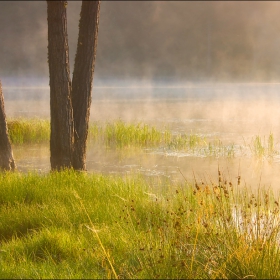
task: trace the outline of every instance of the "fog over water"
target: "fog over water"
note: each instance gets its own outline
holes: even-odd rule
[[[279,81],[280,71],[280,41],[279,37],[280,27],[279,17],[280,5],[279,1],[142,1],[103,1],[101,5],[98,44],[95,77],[95,83],[121,80],[128,82],[132,80],[155,82],[159,80],[181,82],[208,81],[223,82],[221,81],[258,82]],[[22,84],[19,78],[31,77],[48,78],[47,49],[47,6],[46,1],[0,1],[0,37],[1,41],[0,62],[0,75],[2,80],[7,77],[15,78],[14,84]],[[73,64],[77,42],[78,24],[81,1],[68,1],[68,30],[71,71],[73,71]]]
[[[121,151],[107,150],[99,146],[89,145],[88,149],[87,166],[89,171],[126,174],[132,172],[139,172],[149,177],[168,178],[175,180],[184,180],[181,171],[188,180],[193,180],[193,171],[200,180],[207,181],[216,179],[218,168],[224,173],[225,177],[234,181],[240,174],[244,183],[254,188],[260,185],[272,186],[275,190],[279,190],[280,179],[278,175],[280,166],[280,125],[279,96],[280,84],[234,84],[199,84],[182,87],[96,87],[92,103],[90,121],[102,124],[119,120],[136,123],[140,122],[155,125],[160,129],[168,129],[174,134],[197,134],[211,141],[218,139],[225,145],[239,145],[248,147],[241,153],[235,148],[235,157],[214,156],[206,157],[188,153],[182,150],[174,150],[163,147],[145,149],[140,153],[125,155]],[[32,117],[49,118],[49,88],[6,88],[7,95],[6,102],[6,109],[8,117]],[[19,170],[37,170],[48,171],[50,167],[49,160],[49,145],[14,146],[14,152]],[[273,133],[275,149],[278,153],[272,158],[255,158],[248,146],[253,149],[253,140],[257,135],[267,140],[270,133]],[[21,96],[20,101],[17,96]]]
[[[226,144],[240,144],[249,143],[256,134],[266,138],[272,131],[275,141],[275,149],[280,152],[280,23],[280,2],[264,1],[102,1],[91,113],[90,120],[104,123],[120,119],[129,122],[143,122],[155,125],[162,129],[167,128],[174,133],[196,133],[212,139],[218,138]],[[0,78],[2,79],[7,118],[34,117],[46,118],[50,117],[47,54],[47,4],[43,1],[0,1]],[[218,166],[229,176],[236,178],[240,172],[245,183],[256,186],[260,182],[271,186],[276,189],[280,187],[278,176],[280,165],[278,155],[271,159],[256,159],[246,154],[235,159],[194,157],[179,151],[175,152],[164,149],[145,150],[144,154],[127,157],[122,157],[116,152],[106,153],[99,147],[90,147],[88,153],[88,169],[92,171],[125,173],[134,170],[150,176],[169,176],[182,179],[178,167],[186,177],[193,179],[193,171],[201,177],[216,177]],[[14,147],[14,153],[20,170],[38,169],[49,170],[49,146],[34,146],[30,147]],[[71,73],[73,71],[81,1],[68,1],[68,29]]]

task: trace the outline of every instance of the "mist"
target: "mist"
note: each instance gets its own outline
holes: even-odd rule
[[[278,82],[280,75],[280,41],[279,37],[280,27],[279,19],[280,3],[269,1],[250,1],[246,2],[224,1],[117,1],[103,1],[101,5],[97,57],[95,71],[95,83],[109,83],[113,84],[118,81],[129,83],[137,81],[149,83],[157,83],[161,81],[174,83],[201,82]],[[46,2],[24,1],[18,2],[0,1],[0,37],[1,41],[0,58],[0,75],[2,79],[10,77],[22,79],[32,77],[40,78],[45,83],[48,76],[47,51],[47,27]],[[77,40],[78,24],[81,1],[68,1],[68,29],[71,71],[73,71]]]
[[[156,119],[163,111],[172,118],[190,118],[202,115],[206,118],[218,118],[224,122],[237,116],[249,119],[258,119],[266,124],[273,122],[269,112],[279,113],[269,108],[278,105],[278,97],[280,77],[280,26],[279,19],[280,3],[272,1],[251,1],[245,2],[220,1],[101,1],[97,53],[94,76],[93,101],[116,102],[116,111],[110,111],[110,117],[132,119],[137,119],[135,111],[121,105],[126,100],[141,100],[142,108],[138,117],[142,119]],[[18,2],[8,1],[0,1],[0,37],[1,41],[0,56],[0,76],[3,84],[8,113],[12,115],[29,111],[48,116],[49,97],[47,51],[47,2],[25,1]],[[81,1],[69,1],[67,6],[68,20],[68,33],[71,73],[73,70],[77,42],[79,17],[81,5]],[[165,106],[155,110],[155,100],[167,102],[175,101],[181,109],[168,110]],[[16,99],[33,102],[40,102],[45,109],[40,111],[36,108],[16,104]],[[107,118],[107,109],[100,112],[96,107],[90,115],[96,118]],[[197,106],[181,106],[180,102],[196,100]],[[42,87],[32,90],[29,88]],[[251,102],[249,106],[244,102]]]

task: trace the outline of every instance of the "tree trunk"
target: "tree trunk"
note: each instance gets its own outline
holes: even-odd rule
[[[12,150],[8,134],[8,131],[6,119],[4,104],[4,100],[1,81],[0,82],[0,169],[3,170],[15,170],[16,167],[14,162]]]
[[[69,51],[67,33],[67,17],[66,13],[67,1],[47,1],[48,29],[48,56],[50,79],[50,91],[51,125],[50,150],[51,155],[50,158],[52,170],[56,169],[71,168],[71,163],[73,140],[73,114],[71,100],[71,86],[69,60]]]
[[[96,53],[98,28],[99,19],[100,1],[82,1],[81,15],[80,17],[78,41],[72,83],[72,101],[74,125],[74,145],[72,163],[75,170],[86,170],[86,147],[91,101],[91,94],[93,77]]]

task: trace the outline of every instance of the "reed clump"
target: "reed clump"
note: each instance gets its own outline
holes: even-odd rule
[[[234,181],[226,180],[219,170],[216,182],[186,182],[182,184],[166,183],[160,188],[154,188],[156,177],[149,180],[136,174],[124,177],[80,173],[69,170],[42,175],[35,174],[7,173],[0,174],[0,274],[2,278],[174,278],[266,278],[280,278],[279,229],[279,198],[270,190],[263,188],[253,191],[243,186],[240,175]]]
[[[198,155],[220,157],[218,156],[234,157],[235,153],[235,149],[233,144],[229,145],[225,145],[219,140],[208,140],[205,136],[193,133],[188,134],[182,133],[172,133],[169,129],[160,130],[153,126],[141,123],[132,124],[128,124],[120,120],[115,122],[102,125],[94,123],[90,125],[89,134],[89,141],[94,144],[94,143],[105,144],[107,148],[127,149],[128,148],[146,148],[163,149],[167,151],[178,151],[191,153],[194,155]]]
[[[125,123],[121,119],[113,122],[104,124],[93,122],[89,124],[89,144],[98,144],[110,149],[148,149],[163,150],[169,152],[184,152],[194,156],[219,157],[223,157],[232,158],[238,155],[249,154],[259,158],[272,158],[280,153],[276,148],[274,136],[271,132],[268,137],[255,136],[249,144],[237,145],[233,143],[225,144],[219,139],[208,139],[204,135],[200,135],[195,133],[173,133],[167,128],[160,130],[154,126],[143,123]],[[50,136],[50,121],[41,119],[16,119],[8,121],[8,128],[12,144],[19,144],[48,143]]]
[[[250,145],[250,148],[253,154],[257,157],[266,157],[270,158],[280,153],[276,150],[274,136],[271,132],[267,138],[264,135],[263,139],[262,137],[258,135],[253,138]]]
[[[162,140],[162,133],[154,127],[149,125],[140,123],[136,124],[127,124],[121,121],[116,122],[111,124],[107,123],[104,130],[104,139],[107,146],[115,146],[119,148],[134,146],[142,147],[155,146],[159,145]]]
[[[8,121],[7,124],[11,141],[14,144],[23,144],[28,143],[26,144],[35,143],[40,143],[49,141],[50,137],[50,122],[49,120],[41,119],[33,118],[35,119],[13,119]]]

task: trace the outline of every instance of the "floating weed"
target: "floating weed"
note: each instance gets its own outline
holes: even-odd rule
[[[206,156],[217,157],[215,158],[222,157],[226,157],[230,158],[235,156],[235,152],[236,148],[234,144],[226,145],[223,144],[221,140],[217,139],[213,140],[215,141],[209,141],[207,146],[204,149],[203,147],[203,152]]]

